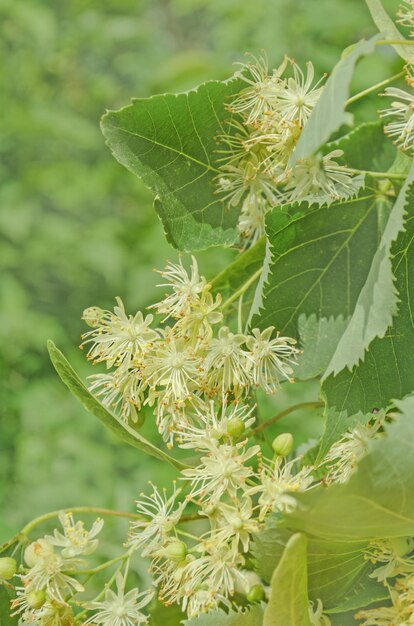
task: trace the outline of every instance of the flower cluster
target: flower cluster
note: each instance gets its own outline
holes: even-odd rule
[[[183,426],[177,434],[178,445],[191,450],[200,457],[196,466],[181,470],[180,487],[175,486],[171,496],[159,492],[154,485],[151,496],[143,496],[137,503],[137,510],[144,518],[131,524],[129,543],[152,561],[151,568],[155,584],[160,588],[160,599],[167,604],[178,603],[191,616],[222,606],[230,607],[235,593],[244,590],[245,595],[261,590],[261,600],[266,594],[258,576],[246,568],[249,558],[252,535],[258,531],[269,514],[290,511],[295,507],[295,494],[307,490],[314,484],[311,466],[296,470],[297,461],[287,461],[284,455],[275,454],[274,460],[263,462],[258,445],[250,445],[244,433],[254,420],[251,409],[231,406],[227,408],[224,403],[218,414],[211,400],[209,414],[200,414],[197,425]],[[181,530],[180,523],[185,522],[184,510],[190,505],[194,511],[194,504],[203,530],[199,536],[191,535]],[[274,449],[280,449],[280,438],[276,438]]]
[[[89,345],[88,358],[95,363],[104,362],[109,371],[91,376],[90,390],[109,408],[118,412],[123,419],[136,421],[142,405],[153,406],[158,428],[164,439],[171,446],[177,433],[197,422],[210,412],[210,398],[218,398],[226,406],[233,402],[238,406],[249,394],[251,388],[260,387],[268,393],[276,392],[282,380],[291,380],[298,350],[293,339],[279,336],[271,326],[263,331],[254,328],[251,333],[233,332],[226,326],[219,326],[223,319],[220,295],[213,297],[210,284],[199,273],[195,258],[188,273],[182,263],[168,265],[161,274],[165,281],[160,287],[169,287],[170,291],[163,300],[152,307],[163,319],[162,326],[153,327],[154,317],[138,312],[135,316],[127,315],[119,298],[113,312],[93,307],[84,311],[83,318],[92,329],[83,335],[83,345]]]
[[[363,184],[363,176],[353,177],[351,170],[336,162],[344,153],[337,149],[324,156],[318,155],[299,160],[294,167],[290,167],[290,159],[300,136],[322,92],[321,80],[315,83],[313,64],[308,62],[304,73],[294,60],[285,58],[279,67],[269,74],[267,59],[262,57],[244,65],[237,75],[247,85],[227,107],[233,116],[230,133],[219,137],[221,144],[221,172],[217,180],[217,190],[231,207],[241,205],[241,214],[238,227],[247,244],[252,244],[264,233],[264,216],[269,209],[283,203],[306,200],[312,203],[326,204],[356,195]]]
[[[89,555],[97,549],[98,541],[96,537],[103,527],[103,520],[99,519],[95,521],[90,531],[86,530],[82,522],[75,522],[71,513],[61,513],[60,518],[63,529],[63,533],[56,529],[53,536],[47,535],[28,545],[25,550],[24,557],[27,569],[24,574],[19,575],[22,583],[17,589],[17,597],[12,603],[13,616],[20,614],[25,623],[43,626],[51,626],[63,624],[72,624],[72,609],[68,602],[73,595],[85,589],[74,576],[83,566],[85,562],[82,557]]]
[[[384,128],[385,133],[390,137],[399,148],[411,156],[414,154],[414,93],[406,91],[402,89],[393,87],[388,87],[382,95],[393,99],[389,108],[381,110],[380,114],[387,122]],[[397,21],[404,26],[410,28],[414,28],[414,4],[413,0],[404,0],[397,14]],[[406,81],[411,88],[414,87],[414,78],[413,73],[414,69],[411,64],[407,64],[405,68]],[[414,37],[414,31],[410,31],[410,36]]]

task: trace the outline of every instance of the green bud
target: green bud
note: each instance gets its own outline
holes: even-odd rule
[[[250,588],[250,589],[246,596],[247,600],[252,603],[259,602],[263,601],[265,597],[265,592],[264,588],[261,584],[257,584]]]
[[[83,311],[82,318],[86,323],[89,326],[93,328],[99,327],[103,318],[105,314],[104,310],[98,307],[89,307]]]
[[[45,604],[46,600],[46,594],[44,590],[39,590],[37,591],[32,591],[28,593],[26,597],[29,607],[36,610],[41,608]]]
[[[242,436],[245,430],[245,424],[242,419],[236,418],[231,420],[230,420],[227,427],[227,432],[230,437],[234,439],[237,439]]]
[[[33,542],[26,547],[24,554],[24,559],[29,568],[33,567],[37,563],[40,558],[44,558],[53,553],[54,549],[45,539],[40,539],[34,542]]]
[[[10,557],[4,557],[0,559],[0,579],[7,580],[12,578],[15,574],[17,570],[17,563],[15,559]]]
[[[272,443],[272,447],[275,453],[280,456],[285,457],[292,451],[294,441],[291,433],[282,433],[275,438]]]
[[[187,547],[185,543],[179,540],[174,540],[169,543],[165,549],[165,554],[167,558],[173,561],[178,563],[182,561],[186,558],[187,554]]]

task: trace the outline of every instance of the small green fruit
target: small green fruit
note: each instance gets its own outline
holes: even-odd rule
[[[238,418],[234,419],[230,420],[227,427],[227,431],[228,435],[234,439],[237,439],[242,436],[245,430],[245,426],[244,421]]]
[[[44,590],[39,590],[37,591],[32,591],[27,594],[26,599],[27,597],[27,602],[30,608],[35,609],[39,609],[45,604],[46,600],[46,594]]]
[[[17,563],[15,559],[10,557],[4,557],[0,559],[0,579],[7,580],[11,579],[16,573],[17,569]]]
[[[265,592],[263,586],[260,584],[255,584],[249,591],[246,597],[248,601],[252,603],[259,602],[263,601],[265,597]]]
[[[275,453],[280,456],[285,457],[292,451],[294,441],[291,433],[282,433],[275,438],[272,443],[272,447]]]
[[[187,554],[187,547],[185,543],[179,540],[173,540],[165,549],[165,554],[167,558],[173,561],[178,563],[182,561],[186,558]]]

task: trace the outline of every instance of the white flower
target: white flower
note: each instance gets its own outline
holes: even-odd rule
[[[306,77],[298,65],[293,61],[291,61],[293,69],[293,77],[288,78],[282,89],[278,90],[275,98],[272,102],[272,106],[275,111],[280,114],[281,118],[288,121],[298,120],[300,126],[304,126],[308,119],[321,94],[323,87],[318,87],[323,79],[322,77],[313,87],[312,85],[314,78],[314,68],[311,62],[306,63]]]
[[[408,626],[414,623],[414,577],[410,576],[396,580],[394,588],[388,587],[390,591],[392,606],[378,607],[366,610],[360,611],[355,615],[356,620],[364,620],[359,626]]]
[[[84,527],[84,523],[80,520],[75,523],[72,512],[59,512],[59,519],[63,527],[64,535],[55,528],[53,536],[46,536],[45,538],[51,545],[62,548],[61,553],[63,557],[74,557],[82,554],[88,555],[95,551],[98,545],[98,540],[94,538],[99,534],[103,526],[104,520],[98,518],[93,524],[91,530],[87,531]]]
[[[25,575],[22,576],[22,580],[26,588],[27,593],[34,591],[45,591],[49,600],[56,602],[58,604],[66,604],[66,596],[85,590],[83,586],[74,578],[65,573],[72,570],[75,573],[82,561],[72,558],[64,558],[60,555],[53,552],[47,552],[37,558],[36,562]]]
[[[395,144],[403,150],[412,153],[414,146],[414,95],[398,88],[386,88],[384,95],[389,97],[396,98],[391,104],[390,108],[380,111],[381,116],[385,118],[395,118],[387,124],[384,129],[387,134],[393,139]]]
[[[277,512],[288,513],[294,510],[296,506],[296,501],[294,494],[305,491],[312,487],[313,479],[312,475],[313,467],[304,467],[296,473],[293,471],[298,459],[285,463],[281,457],[279,457],[269,464],[264,464],[259,472],[257,477],[261,484],[245,490],[247,495],[260,494],[259,500],[260,510],[259,520],[262,521],[270,511]]]
[[[147,356],[143,372],[143,376],[153,388],[164,387],[164,391],[171,393],[175,400],[183,400],[189,397],[193,388],[197,386],[200,375],[201,367],[201,362],[199,357],[187,346],[187,342],[182,338],[177,338],[167,329],[164,333],[164,338],[155,344],[153,352]]]
[[[402,25],[409,28],[414,28],[414,0],[403,0],[403,3],[401,4],[397,15],[399,19],[397,21]],[[410,35],[413,36],[413,32],[411,32]]]
[[[338,164],[335,160],[343,155],[343,150],[335,150],[324,156],[316,155],[299,160],[291,172],[285,187],[286,195],[286,201],[292,202],[304,200],[321,204],[328,204],[335,200],[346,199],[355,196],[364,185],[364,174],[355,175],[346,167]]]
[[[117,593],[108,588],[105,592],[105,597],[103,601],[95,601],[87,603],[86,606],[89,610],[97,610],[94,614],[84,622],[85,626],[89,624],[105,626],[136,626],[148,623],[148,617],[139,610],[148,604],[153,597],[154,592],[149,590],[139,593],[139,588],[134,588],[125,594],[125,580],[119,572],[116,578],[117,588]]]
[[[245,123],[255,125],[263,116],[272,112],[272,102],[279,91],[283,82],[281,78],[288,64],[288,59],[286,56],[279,68],[273,71],[271,76],[269,76],[268,69],[268,60],[263,56],[258,59],[252,57],[253,61],[242,65],[242,69],[235,74],[249,85],[247,88],[243,89],[228,107],[231,112],[241,114],[245,119]]]
[[[255,418],[252,414],[254,407],[236,404],[228,405],[225,396],[221,401],[221,409],[217,409],[213,400],[208,403],[197,408],[192,417],[191,423],[183,424],[178,431],[178,439],[180,447],[200,451],[211,452],[211,443],[214,439],[217,442],[224,438],[230,439],[229,431],[236,422],[241,429],[241,434],[254,423]],[[192,422],[198,423],[198,425],[193,424]]]
[[[177,322],[174,327],[174,333],[180,336],[185,337],[193,344],[197,346],[199,342],[205,342],[210,340],[213,333],[212,326],[222,321],[224,315],[218,310],[221,304],[221,297],[220,293],[215,300],[211,294],[205,290],[200,298],[194,301],[191,307]]]
[[[316,603],[309,601],[309,616],[312,626],[331,626],[331,621],[328,616],[323,614],[323,604],[319,598]]]
[[[95,374],[88,377],[91,382],[88,389],[92,393],[111,411],[119,414],[124,421],[130,420],[134,422],[138,422],[138,413],[144,400],[144,392],[148,385],[142,378],[142,373],[140,368],[130,368],[120,367],[111,373],[105,373]]]
[[[265,216],[270,207],[267,201],[264,197],[250,194],[244,199],[242,206],[237,228],[244,238],[245,246],[252,246],[260,238],[264,235],[265,229]]]
[[[211,540],[218,543],[225,543],[230,542],[236,554],[240,551],[240,543],[243,553],[249,550],[251,535],[259,530],[259,522],[253,518],[253,507],[251,499],[247,496],[243,496],[241,500],[234,504],[229,504],[220,502],[216,505],[221,518],[217,528],[211,534]]]
[[[365,553],[365,557],[373,563],[380,563],[384,564],[376,568],[369,576],[378,580],[378,582],[386,582],[388,578],[393,578],[399,575],[414,574],[414,555],[410,555],[414,547],[414,543],[412,538],[399,538],[376,540],[372,541]]]
[[[208,383],[211,388],[217,388],[224,392],[231,389],[235,391],[239,391],[248,386],[250,381],[249,372],[252,363],[249,353],[241,347],[246,342],[246,337],[242,334],[232,334],[226,326],[220,328],[217,338],[211,340],[205,360],[205,367],[208,379]]]
[[[180,519],[186,505],[186,500],[176,506],[176,499],[181,490],[176,488],[175,483],[172,495],[168,499],[165,489],[161,495],[156,486],[152,485],[153,493],[149,496],[141,495],[141,499],[136,502],[138,512],[145,518],[131,523],[128,544],[140,549],[143,556],[147,556],[164,545],[170,533],[174,528]]]
[[[191,495],[205,501],[216,502],[225,492],[234,497],[238,489],[244,488],[247,480],[253,473],[253,469],[245,464],[259,452],[259,446],[253,446],[244,450],[245,441],[235,445],[224,444],[220,445],[212,439],[209,454],[202,457],[199,465],[195,468],[186,469],[182,471],[183,479],[191,481]]]
[[[149,327],[153,320],[153,315],[148,315],[144,318],[143,314],[139,312],[134,316],[126,314],[121,298],[116,298],[118,306],[114,307],[114,313],[104,312],[99,320],[100,324],[92,330],[82,335],[83,342],[82,347],[88,343],[92,344],[87,355],[89,359],[95,362],[106,361],[108,367],[122,364],[127,367],[133,364],[136,359],[140,361],[142,355],[157,337],[157,333]]]
[[[343,483],[347,482],[359,462],[368,450],[368,443],[377,433],[381,425],[381,421],[379,420],[372,425],[358,425],[353,430],[348,432],[338,441],[332,445],[323,462],[327,465],[329,471],[325,482],[332,482]]]
[[[292,365],[296,363],[296,356],[300,351],[295,347],[296,341],[288,337],[280,337],[278,333],[272,338],[274,327],[269,327],[262,332],[258,329],[253,329],[251,335],[247,338],[246,343],[252,354],[252,359],[253,365],[252,372],[254,384],[264,389],[265,392],[269,394],[274,393],[280,386],[280,379],[291,380],[291,376],[293,372]]]
[[[181,259],[178,264],[169,263],[164,271],[159,272],[167,282],[156,285],[159,287],[167,287],[172,288],[172,293],[166,296],[163,300],[149,308],[156,308],[158,313],[177,319],[184,315],[193,304],[199,299],[200,295],[205,289],[207,284],[205,278],[199,275],[198,266],[195,257],[192,257],[191,271],[190,275],[183,265]]]

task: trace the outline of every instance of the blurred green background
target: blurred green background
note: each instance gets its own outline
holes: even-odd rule
[[[162,228],[153,210],[151,195],[142,184],[113,160],[99,131],[99,118],[106,108],[117,108],[129,102],[130,97],[187,89],[207,79],[228,77],[246,50],[258,54],[265,48],[271,62],[278,65],[285,50],[299,62],[312,59],[319,74],[330,70],[344,47],[375,32],[363,0],[256,0],[252,2],[233,0],[0,0],[1,53],[0,194],[1,279],[0,286],[0,542],[34,516],[55,508],[89,504],[132,510],[132,502],[149,479],[167,484],[171,477],[167,467],[117,443],[68,393],[49,364],[45,343],[50,336],[70,357],[85,377],[90,371],[77,347],[83,327],[79,317],[86,306],[111,307],[115,296],[120,294],[130,312],[152,303],[157,278],[150,270],[177,256],[164,240]],[[356,91],[393,73],[399,64],[391,50],[384,50],[362,63],[354,84]],[[267,407],[271,412],[291,402],[317,398],[315,385],[290,386]],[[302,442],[320,429],[320,419],[299,412],[289,422]],[[210,278],[224,266],[231,252],[218,250],[200,255],[203,272]],[[368,114],[367,107],[357,112],[362,118]],[[389,2],[387,7],[396,9],[396,2]]]

